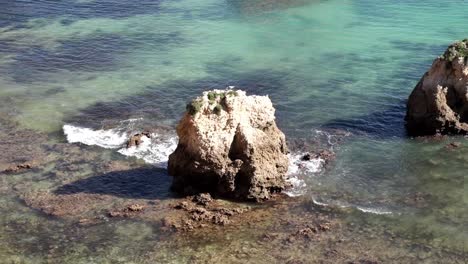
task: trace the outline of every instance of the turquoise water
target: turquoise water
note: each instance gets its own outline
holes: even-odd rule
[[[373,212],[351,211],[343,216],[344,221],[393,232],[398,237],[439,249],[466,252],[468,213],[467,209],[468,141],[462,137],[435,140],[407,138],[404,128],[405,100],[434,58],[442,53],[450,43],[467,37],[468,3],[461,0],[441,1],[287,0],[197,0],[164,1],[78,0],[49,1],[14,0],[0,2],[0,113],[17,122],[15,129],[47,134],[45,141],[31,141],[33,145],[67,144],[62,132],[63,125],[68,124],[95,129],[112,128],[124,120],[135,119],[145,120],[139,126],[173,127],[181,116],[189,99],[205,90],[233,85],[255,94],[269,94],[276,108],[278,124],[290,140],[306,139],[336,151],[336,160],[320,173],[303,177],[307,187],[303,199],[311,198],[337,208],[360,208]],[[73,237],[65,231],[71,227],[67,221],[47,218],[24,205],[21,196],[33,190],[52,191],[68,181],[57,176],[57,157],[51,154],[45,158],[47,162],[36,171],[17,176],[0,177],[2,198],[1,210],[0,254],[19,261],[41,262],[44,258],[43,249],[33,245],[46,236],[51,246],[71,245],[60,250],[54,261],[70,256],[68,260],[93,261],[114,256],[116,261],[129,262],[124,256],[140,255],[137,244],[146,251],[154,241],[163,241],[157,227],[145,223],[124,221],[100,226],[101,230],[73,227]],[[100,158],[76,162],[81,171],[71,173],[74,180],[94,176],[102,169],[94,163],[123,159],[120,155],[100,148],[82,146],[87,151],[91,149]],[[51,150],[64,158],[77,159],[71,152]],[[450,151],[444,146],[453,141],[461,142],[461,147]],[[216,246],[217,237],[207,251],[224,252]],[[142,166],[144,162],[131,160],[133,166]],[[133,261],[142,262],[152,258],[141,257]],[[91,250],[95,243],[102,245],[99,250]],[[28,225],[37,230],[24,232]],[[106,238],[106,232],[114,234]]]

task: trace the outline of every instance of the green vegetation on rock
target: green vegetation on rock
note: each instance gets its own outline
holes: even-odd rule
[[[210,102],[213,101],[214,101],[218,98],[221,100],[225,98],[227,96],[236,96],[238,95],[237,91],[230,90],[228,91],[222,92],[218,92],[212,91],[207,94],[207,97]]]
[[[222,112],[221,111],[225,109],[225,98],[229,96],[238,96],[238,95],[237,91],[229,90],[227,91],[220,92],[212,91],[208,92],[207,97],[210,105],[216,103],[216,105],[213,109],[213,113],[218,115]]]
[[[207,96],[209,101],[213,101],[217,98],[218,94],[215,92],[209,92]]]
[[[448,47],[448,48],[445,52],[441,57],[443,59],[447,60],[451,62],[452,61],[456,58],[462,57],[467,58],[468,56],[468,39],[464,39],[464,40],[454,43]]]
[[[203,102],[202,101],[198,99],[193,99],[188,105],[187,103],[186,109],[189,114],[193,116],[199,112],[203,104]]]
[[[217,115],[219,115],[223,109],[222,105],[220,104],[218,104],[214,107],[213,112],[214,113]]]
[[[208,92],[207,97],[209,104],[212,105],[216,103],[216,105],[213,109],[213,113],[219,115],[224,108],[225,103],[224,99],[229,96],[238,96],[238,91],[229,90],[228,91],[220,92],[212,91]],[[199,98],[192,100],[191,102],[187,104],[186,109],[189,114],[193,116],[198,113],[201,109],[203,105],[203,100]]]

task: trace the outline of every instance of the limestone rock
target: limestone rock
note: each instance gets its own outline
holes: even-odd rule
[[[409,134],[417,136],[421,135],[446,134],[468,134],[468,38],[462,41],[452,44],[445,53],[434,61],[429,71],[424,75],[411,94],[407,104],[406,126]]]
[[[247,96],[245,92],[240,90],[214,90],[205,93],[187,105],[187,111],[177,127],[179,142],[175,151],[169,156],[168,169],[170,175],[174,176],[173,189],[180,192],[211,192],[225,197],[254,200],[261,200],[270,198],[271,193],[281,191],[287,186],[286,179],[286,174],[288,167],[287,148],[284,134],[276,127],[273,104],[267,96]]]

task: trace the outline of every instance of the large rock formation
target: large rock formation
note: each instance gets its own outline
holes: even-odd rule
[[[443,55],[436,59],[428,72],[424,75],[411,94],[407,104],[407,114],[405,119],[408,131],[410,135],[431,135],[439,133],[442,134],[468,134],[468,38],[462,41],[452,44]]]
[[[231,198],[255,200],[261,200],[270,198],[271,193],[283,190],[287,185],[285,176],[288,168],[287,148],[284,134],[276,127],[273,104],[267,96],[247,96],[244,91],[222,90],[214,90],[209,92],[204,92],[202,96],[197,98],[187,105],[187,111],[177,127],[179,142],[176,150],[170,155],[168,166],[169,174],[174,176],[173,189],[180,192],[210,192]]]

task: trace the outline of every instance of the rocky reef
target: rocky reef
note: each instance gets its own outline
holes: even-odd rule
[[[247,96],[245,92],[240,90],[212,90],[204,93],[187,105],[187,111],[177,127],[179,142],[177,148],[169,157],[168,168],[169,174],[174,176],[172,188],[176,191],[188,194],[202,192],[209,192],[225,197],[246,200],[262,200],[269,199],[272,193],[280,192],[287,187],[286,174],[288,167],[287,147],[284,134],[279,130],[275,122],[275,110],[268,96]]]
[[[411,94],[407,104],[406,125],[409,134],[415,136],[441,134],[468,134],[468,39],[449,45],[445,53],[434,61],[429,71],[424,75]]]

